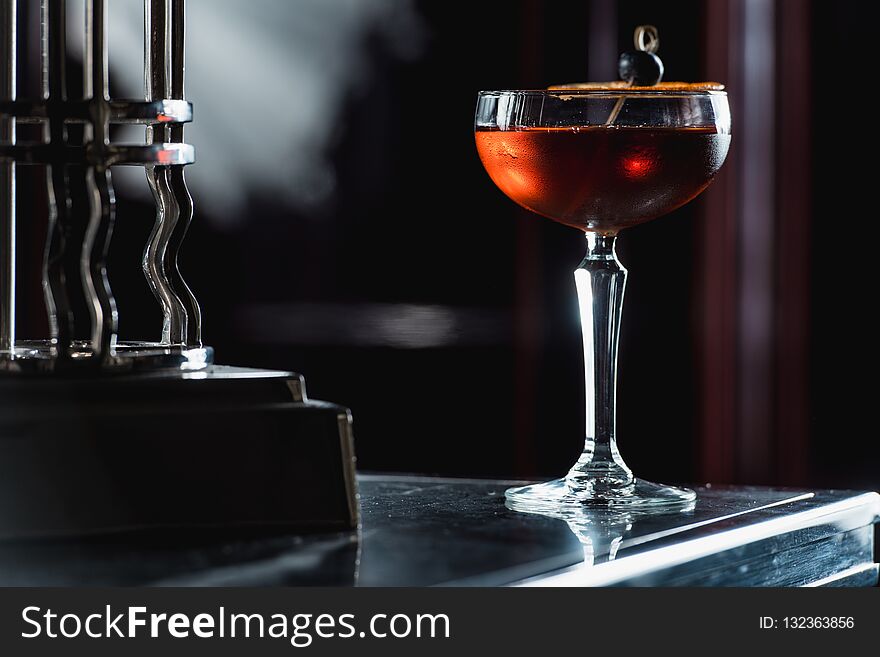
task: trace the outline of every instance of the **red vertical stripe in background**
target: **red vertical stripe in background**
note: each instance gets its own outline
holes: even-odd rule
[[[778,38],[777,69],[779,99],[777,109],[777,228],[778,232],[777,275],[777,355],[776,390],[777,414],[776,420],[778,477],[779,484],[800,485],[808,484],[809,409],[810,247],[811,206],[808,191],[811,187],[811,110],[810,89],[811,63],[810,40],[810,3],[799,0],[779,0],[777,19]]]
[[[721,482],[806,485],[809,439],[809,375],[810,223],[810,3],[793,0],[721,0],[706,3],[705,25],[706,77],[727,84],[733,117],[733,141],[728,161],[715,183],[704,195],[698,254],[697,304],[700,327],[697,349],[700,372],[700,479]]]
[[[738,255],[738,415],[739,427],[736,456],[739,483],[763,484],[774,482],[775,448],[774,415],[775,281],[774,260],[776,248],[775,165],[776,109],[776,3],[772,0],[741,0],[740,5],[742,47],[737,90],[740,94],[738,121],[733,133],[738,145],[738,193],[737,197]]]
[[[697,353],[699,376],[698,440],[700,445],[699,478],[704,481],[729,482],[736,479],[735,457],[738,428],[737,415],[737,291],[738,265],[737,242],[737,144],[735,136],[726,165],[713,184],[700,199],[702,216],[698,222],[696,299],[699,323]],[[727,84],[734,121],[733,131],[736,135],[739,103],[737,78],[740,22],[735,0],[717,0],[706,3],[704,58],[706,65],[706,79],[720,81]]]
[[[514,468],[518,474],[535,476],[536,446],[537,383],[541,358],[542,338],[542,295],[541,236],[538,224],[526,211],[516,208],[515,212],[516,230],[514,293]],[[522,32],[519,50],[521,54],[520,71],[520,88],[541,87],[543,56],[543,4],[538,0],[525,0],[522,11]]]

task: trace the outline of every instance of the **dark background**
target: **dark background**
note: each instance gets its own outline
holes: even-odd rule
[[[306,376],[310,396],[342,403],[353,410],[359,466],[368,470],[516,477],[561,475],[583,445],[582,356],[572,275],[585,247],[578,232],[523,212],[496,190],[481,167],[473,145],[472,116],[479,89],[541,87],[551,83],[614,78],[617,52],[630,47],[632,29],[643,22],[658,25],[667,80],[717,79],[728,84],[734,117],[732,153],[713,190],[673,214],[624,234],[618,249],[629,276],[620,355],[619,430],[621,453],[644,479],[880,488],[880,453],[873,428],[872,373],[873,240],[861,231],[872,222],[871,187],[856,180],[874,168],[869,150],[871,109],[859,92],[869,60],[867,25],[856,2],[780,0],[758,3],[729,0],[546,2],[510,0],[492,12],[455,2],[415,2],[423,33],[418,53],[402,59],[367,32],[362,49],[372,71],[369,82],[346,94],[329,156],[337,179],[333,197],[308,211],[255,191],[236,222],[204,209],[195,190],[196,216],[180,265],[203,307],[206,340],[221,363],[296,370]],[[121,193],[110,275],[120,307],[122,338],[158,336],[161,318],[139,271],[140,252],[152,225],[151,205]],[[20,298],[39,300],[40,230],[36,221],[20,229],[22,268]],[[20,313],[20,336],[46,331],[38,302]]]

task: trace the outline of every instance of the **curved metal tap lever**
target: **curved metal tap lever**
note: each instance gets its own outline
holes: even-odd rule
[[[182,165],[147,167],[147,178],[157,206],[156,222],[144,253],[143,266],[148,282],[163,311],[162,342],[169,344],[201,346],[201,316],[197,301],[180,274],[178,266],[178,253],[192,219],[192,199],[186,187]],[[146,100],[156,100],[164,98],[183,99],[184,4],[182,0],[145,0],[146,32],[145,65]],[[183,126],[152,125],[147,130],[147,143],[168,142],[183,143]],[[171,70],[170,80],[167,71],[169,62]],[[169,18],[171,41],[169,45]]]
[[[149,285],[162,309],[163,315],[162,342],[166,344],[183,344],[186,339],[187,313],[182,301],[172,287],[165,264],[170,240],[179,215],[179,208],[175,197],[171,190],[167,175],[169,167],[161,166],[147,166],[146,173],[148,182],[156,203],[156,220],[144,252],[142,264]]]
[[[201,327],[201,313],[199,305],[193,293],[181,275],[178,264],[178,255],[193,218],[193,200],[187,188],[183,166],[170,166],[167,173],[169,186],[177,202],[178,215],[166,253],[165,270],[169,277],[172,285],[186,309],[188,319],[186,334],[186,343],[191,346],[202,346]],[[170,45],[171,61],[170,98],[176,100],[184,100],[185,46],[185,11],[184,0],[171,0],[171,41]],[[184,143],[184,125],[178,122],[167,129],[170,143]]]
[[[58,361],[68,361],[70,354],[71,341],[74,335],[74,317],[68,292],[68,284],[76,285],[81,280],[76,273],[79,266],[79,254],[72,247],[83,242],[72,239],[70,183],[68,166],[63,163],[63,150],[67,139],[64,112],[66,77],[66,9],[64,0],[41,0],[41,70],[42,96],[48,107],[49,144],[54,151],[54,162],[46,165],[49,213],[43,266],[42,283],[51,336],[54,340]],[[75,275],[69,279],[69,272]]]
[[[86,184],[89,194],[90,213],[81,252],[80,271],[87,298],[92,327],[90,341],[94,358],[102,364],[110,361],[114,355],[118,326],[117,308],[108,281],[106,263],[115,216],[115,197],[106,158],[109,142],[109,118],[107,44],[106,18],[107,14],[107,0],[88,0],[86,7],[86,62],[84,80],[84,94],[89,100],[91,139],[87,149],[89,163],[86,169]]]
[[[116,305],[109,283],[106,264],[115,216],[115,198],[111,182],[110,169],[103,166],[94,166],[87,169],[87,183],[90,193],[91,214],[83,245],[81,264],[81,270],[87,294],[92,322],[92,332],[91,341],[93,354],[102,363],[109,362],[114,354],[118,327],[118,317]]]
[[[180,273],[178,263],[178,255],[182,244],[193,218],[193,201],[186,185],[183,165],[169,166],[167,172],[168,183],[178,208],[178,216],[166,249],[164,268],[171,282],[172,287],[185,307],[187,318],[185,342],[188,346],[202,346],[201,327],[201,313],[198,301]]]

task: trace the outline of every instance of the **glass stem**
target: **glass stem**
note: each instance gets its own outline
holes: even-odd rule
[[[616,236],[587,233],[587,254],[574,274],[578,295],[583,334],[586,387],[586,436],[584,449],[579,459],[565,479],[571,492],[583,492],[593,495],[617,491],[633,485],[633,475],[620,456],[615,435],[617,366],[619,331],[627,271],[618,260],[615,251]]]

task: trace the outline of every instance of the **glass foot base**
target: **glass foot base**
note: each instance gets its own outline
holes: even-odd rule
[[[666,511],[687,506],[695,500],[696,496],[693,490],[652,483],[637,479],[628,485],[597,491],[587,486],[582,487],[566,479],[558,479],[552,481],[508,489],[505,493],[508,508],[518,511],[537,513],[559,513],[569,509],[573,511],[586,508],[599,509],[650,511]]]

